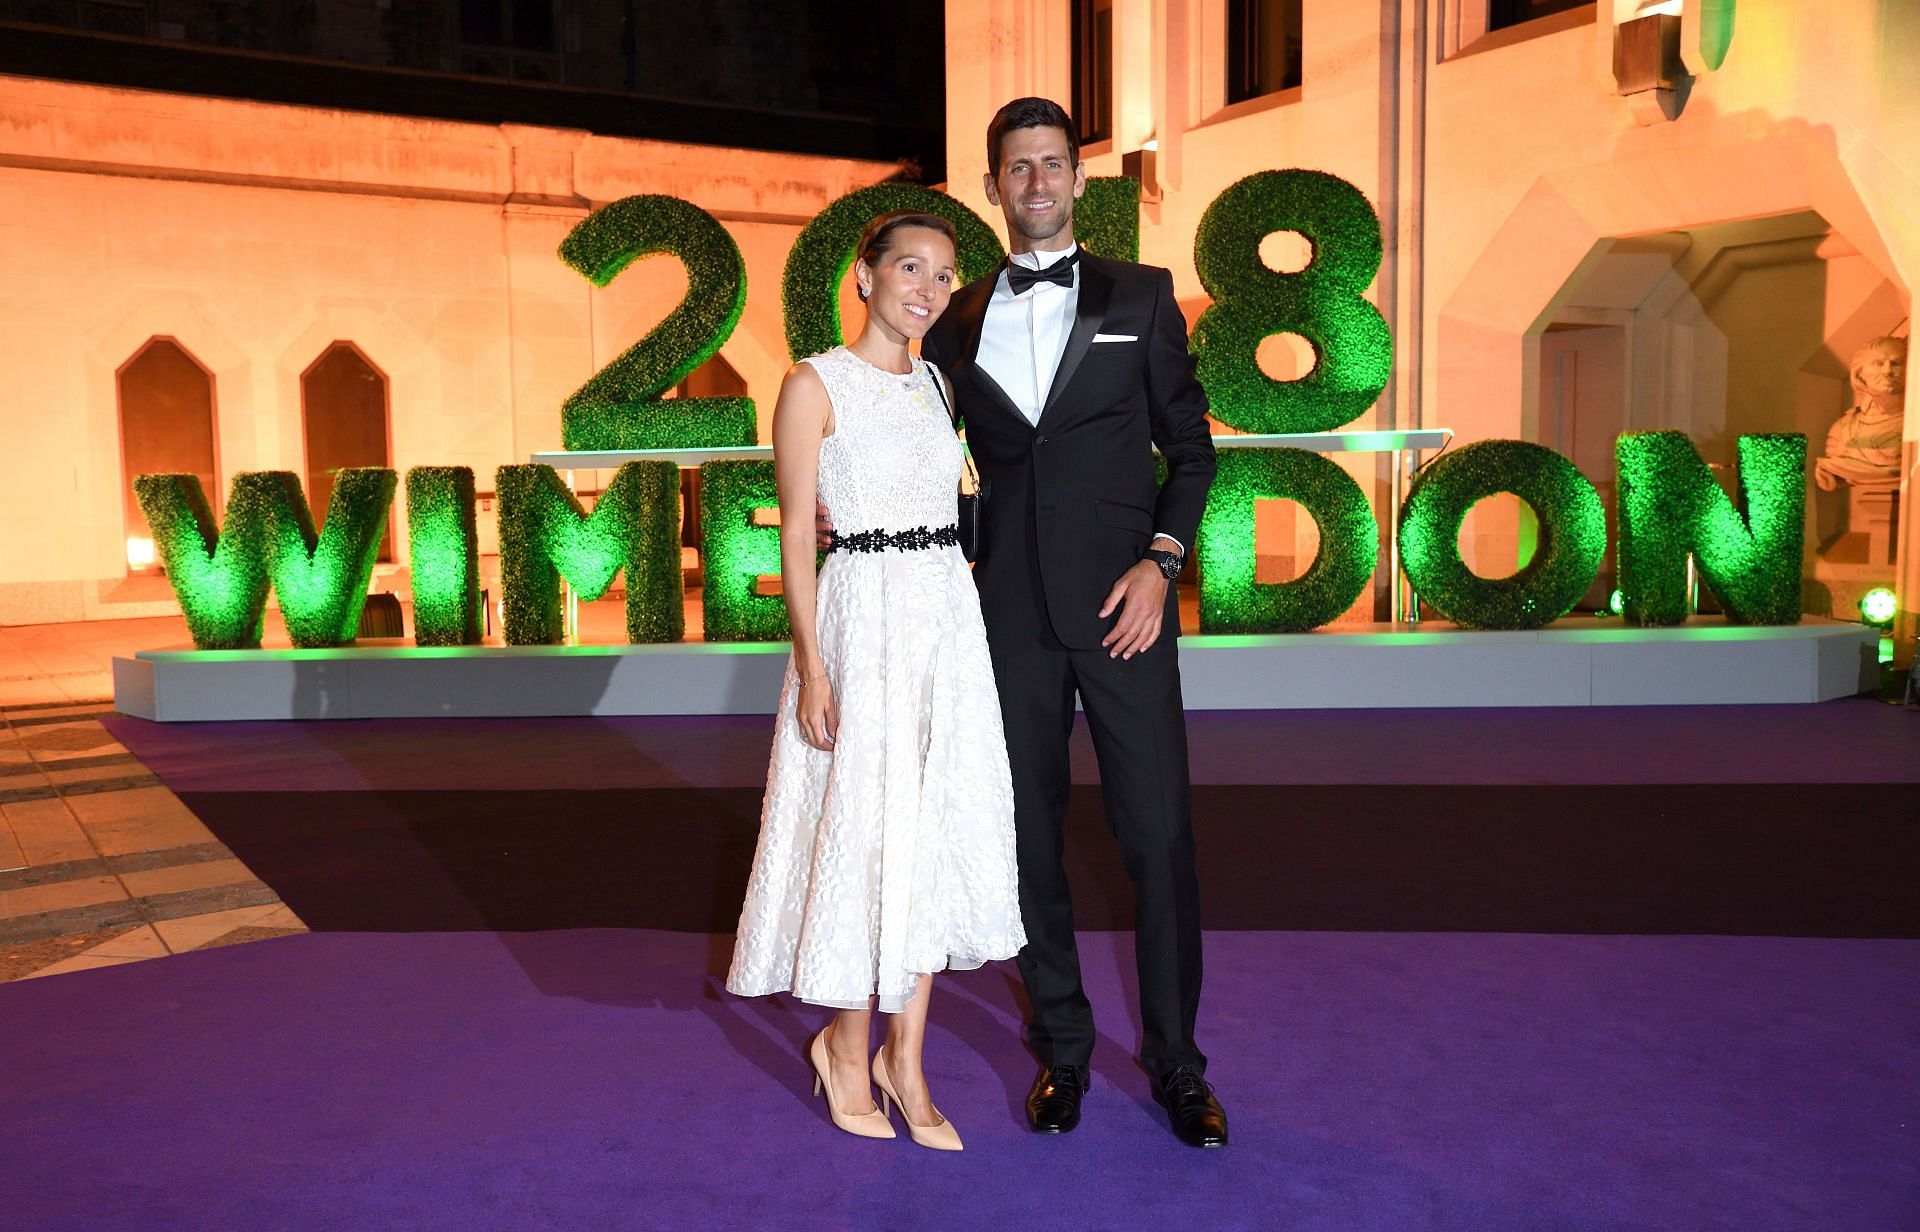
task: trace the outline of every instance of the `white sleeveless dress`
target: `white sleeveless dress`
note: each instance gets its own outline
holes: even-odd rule
[[[838,737],[831,753],[807,745],[796,720],[797,675],[790,659],[781,696],[758,843],[726,987],[740,996],[789,991],[803,1001],[840,1009],[865,1009],[873,995],[885,1012],[899,1012],[913,996],[917,975],[1012,957],[1025,943],[1017,896],[1012,790],[1001,716],[975,585],[951,531],[963,455],[929,367],[916,359],[910,374],[889,374],[840,347],[808,360],[827,388],[835,429],[820,446],[818,492],[832,514],[838,543],[818,575],[816,617],[819,646],[839,707]]]

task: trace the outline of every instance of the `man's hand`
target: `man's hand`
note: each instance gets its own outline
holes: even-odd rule
[[[825,503],[816,500],[816,535],[819,548],[824,551],[831,546],[834,536],[829,510]]]
[[[1168,581],[1153,561],[1142,560],[1127,570],[1111,589],[1099,616],[1104,619],[1118,608],[1121,614],[1113,629],[1103,638],[1102,645],[1109,650],[1110,656],[1127,659],[1150,648],[1157,640],[1160,633]]]

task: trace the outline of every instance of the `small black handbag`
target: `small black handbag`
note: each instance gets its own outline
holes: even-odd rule
[[[972,462],[970,453],[964,453],[966,475],[957,494],[957,528],[959,545],[966,561],[975,562],[981,545],[983,502],[983,494],[977,472]],[[958,418],[948,400],[940,374],[929,364],[928,369],[938,396],[945,407],[956,432],[959,428]],[[972,491],[967,490],[967,480],[971,481]]]

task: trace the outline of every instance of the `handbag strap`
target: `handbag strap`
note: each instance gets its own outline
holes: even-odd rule
[[[959,419],[947,396],[942,375],[935,365],[928,361],[922,360],[923,367],[929,372],[932,383],[943,406],[946,410],[957,434],[959,430]],[[973,491],[977,493],[980,487],[977,470],[972,460],[970,451],[963,440],[963,460],[967,476],[972,482]]]

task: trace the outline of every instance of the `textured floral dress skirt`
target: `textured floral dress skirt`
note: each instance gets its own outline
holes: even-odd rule
[[[839,708],[838,738],[830,752],[805,743],[796,716],[798,681],[791,659],[782,688],[760,832],[726,988],[742,996],[787,991],[804,1001],[834,1008],[900,1011],[913,996],[919,975],[1012,957],[1026,943],[1018,908],[1011,783],[1000,711],[978,600],[969,569],[950,535],[960,450],[922,364],[903,377],[871,367],[842,348],[813,359],[835,405],[835,432],[822,445],[820,490],[834,517],[840,544],[819,573],[816,611],[819,645]]]

